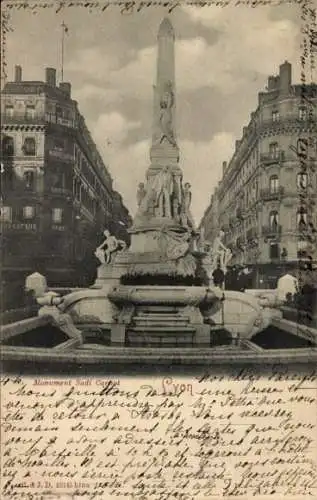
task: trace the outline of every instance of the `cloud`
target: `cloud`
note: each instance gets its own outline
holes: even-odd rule
[[[129,131],[136,129],[140,126],[140,122],[134,121],[129,121],[121,114],[117,112],[113,112],[111,113],[105,113],[100,115],[95,123],[91,128],[92,134],[97,142],[99,143],[100,147],[104,147],[104,143],[111,144],[115,144],[120,145],[128,135]]]
[[[78,90],[78,94],[81,98],[85,98],[98,95],[108,98],[107,95],[111,96],[112,102],[116,99],[123,97],[127,98],[132,96],[141,99],[149,99],[152,95],[152,85],[155,80],[156,46],[143,48],[137,52],[132,52],[135,56],[128,64],[118,67],[117,60],[114,56],[109,58],[97,48],[86,49],[77,51],[75,59],[66,67],[68,71],[76,72],[81,80],[86,83]]]
[[[192,195],[193,203],[192,212],[197,224],[198,224],[210,200],[210,196],[221,178],[222,172],[222,162],[228,160],[231,156],[233,152],[235,139],[233,135],[225,132],[217,133],[209,142],[189,141],[191,140],[180,141],[181,160],[180,165],[183,170],[184,176],[184,180],[190,182],[192,189]]]
[[[114,180],[114,188],[119,191],[123,198],[124,202],[134,216],[137,207],[136,202],[137,185],[145,180],[146,171],[149,165],[149,155],[150,141],[143,140],[126,147],[114,147],[109,149],[105,157],[109,157],[110,172]]]
[[[105,52],[95,45],[90,47],[77,50],[71,60],[66,65],[68,71],[87,73],[94,78],[98,78],[98,80],[107,80],[109,72],[117,68],[118,66],[118,59],[115,55],[115,53]]]
[[[272,20],[270,16],[272,10],[268,8],[251,9],[246,7],[220,9],[183,7],[194,22],[220,30],[221,34],[214,45],[210,46],[200,40],[185,40],[180,47],[178,64],[180,68],[179,80],[187,87],[197,88],[205,83],[221,88],[224,93],[233,93],[238,88],[249,83],[251,74],[270,75],[286,58],[293,62],[297,68],[297,76],[299,76],[300,26],[289,19],[278,19]]]
[[[125,141],[130,131],[138,128],[141,124],[136,121],[129,121],[121,114],[117,112],[101,114],[96,121],[87,123],[98,149],[101,153],[113,179],[114,183],[114,188],[120,192],[126,205],[133,212],[136,206],[136,191],[138,183],[144,180],[145,173],[149,163],[149,152],[150,142],[146,140],[141,140],[130,145],[126,146]]]
[[[178,92],[189,91],[197,91],[205,87],[220,90],[223,95],[235,94],[254,80],[258,79],[258,75],[270,75],[286,58],[293,63],[296,77],[299,78],[300,25],[287,18],[271,19],[272,8],[251,9],[246,7],[220,9],[216,8],[201,8],[183,7],[184,12],[197,27],[197,36],[190,38],[176,38],[175,48],[176,66],[176,82]],[[153,44],[136,51],[131,49],[131,58],[128,63],[119,64],[118,53],[108,54],[96,47],[78,50],[74,59],[68,66],[69,70],[81,74],[85,84],[78,92],[83,100],[94,94],[104,98],[108,102],[114,102],[131,97],[141,100],[149,100],[152,96],[152,86],[156,78],[156,68],[157,46]],[[201,25],[218,31],[217,39],[211,44],[199,34]]]
[[[85,84],[73,89],[72,95],[73,99],[77,100],[79,103],[83,104],[87,101],[92,99],[97,100],[102,100],[104,104],[109,104],[118,101],[119,95],[118,91],[115,89],[107,89],[103,87],[97,85],[91,84]]]

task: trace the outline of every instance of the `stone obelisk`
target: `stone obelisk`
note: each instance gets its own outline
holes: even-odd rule
[[[169,19],[165,18],[160,25],[157,38],[158,44],[156,85],[154,87],[153,133],[152,138],[152,146],[150,151],[151,167],[154,168],[165,166],[167,162],[171,166],[177,165],[179,160],[179,151],[176,140],[175,119],[176,102],[175,101],[175,55],[174,51],[175,37],[173,27]]]
[[[146,183],[143,202],[139,202],[139,210],[134,223],[134,227],[144,226],[150,223],[150,227],[163,225],[176,227],[180,225],[183,193],[182,182],[182,172],[179,166],[179,150],[176,137],[175,116],[176,105],[175,98],[175,56],[174,51],[175,37],[173,27],[169,19],[165,18],[160,25],[157,38],[158,46],[156,83],[154,87],[152,143],[150,150],[150,158],[151,162],[146,174]]]
[[[190,186],[187,182],[183,188],[182,170],[179,165],[179,149],[177,143],[175,125],[175,57],[174,52],[175,36],[171,22],[166,18],[160,24],[158,33],[157,74],[154,89],[152,144],[150,150],[150,164],[146,173],[146,182],[139,184],[137,195],[138,211],[134,220],[133,226],[129,231],[131,235],[131,244],[129,250],[118,257],[118,261],[127,263],[127,276],[138,276],[142,275],[155,276],[194,276],[196,265],[194,257],[190,253],[191,242],[193,235],[193,226],[191,222],[189,207],[191,199]]]

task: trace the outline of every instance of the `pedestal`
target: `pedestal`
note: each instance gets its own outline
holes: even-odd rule
[[[120,277],[126,273],[127,266],[124,262],[120,263],[116,262],[109,264],[103,264],[98,267],[97,272],[97,276],[96,280],[94,284],[91,288],[105,288],[105,287],[109,289],[120,284]],[[119,254],[115,257],[117,258]]]

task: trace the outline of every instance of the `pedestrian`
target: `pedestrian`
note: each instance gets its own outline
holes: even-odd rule
[[[223,288],[224,279],[225,277],[223,270],[221,268],[219,263],[218,262],[217,268],[214,270],[212,274],[213,280],[214,285],[220,287],[218,288]]]

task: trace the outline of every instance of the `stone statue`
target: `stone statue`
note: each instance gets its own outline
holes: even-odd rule
[[[160,102],[160,121],[161,135],[159,143],[162,143],[165,138],[168,142],[174,146],[177,146],[174,135],[173,126],[173,116],[174,94],[172,88],[172,84],[170,81],[165,84],[165,88],[161,97]]]
[[[190,183],[185,183],[183,191],[183,197],[181,209],[181,220],[182,224],[186,227],[191,227],[193,230],[195,226],[191,213],[190,208],[192,197],[191,191],[191,187]]]
[[[170,218],[172,216],[171,205],[171,197],[173,193],[173,177],[170,168],[167,166],[162,169],[160,173],[156,175],[157,180],[155,188],[156,194],[156,215],[160,217],[166,217]]]
[[[146,195],[146,191],[144,185],[145,184],[141,182],[138,187],[137,194],[137,204],[139,208],[142,202],[142,201]]]
[[[228,263],[232,256],[231,252],[222,242],[225,233],[221,230],[218,235],[215,239],[213,244],[212,253],[212,266],[214,270],[217,266],[219,259],[220,266],[222,270],[225,270]]]
[[[99,260],[103,264],[108,264],[111,262],[113,255],[119,251],[122,251],[126,249],[126,243],[122,240],[118,240],[115,236],[111,235],[109,231],[105,229],[104,233],[105,239],[101,245],[95,250],[95,255]]]

